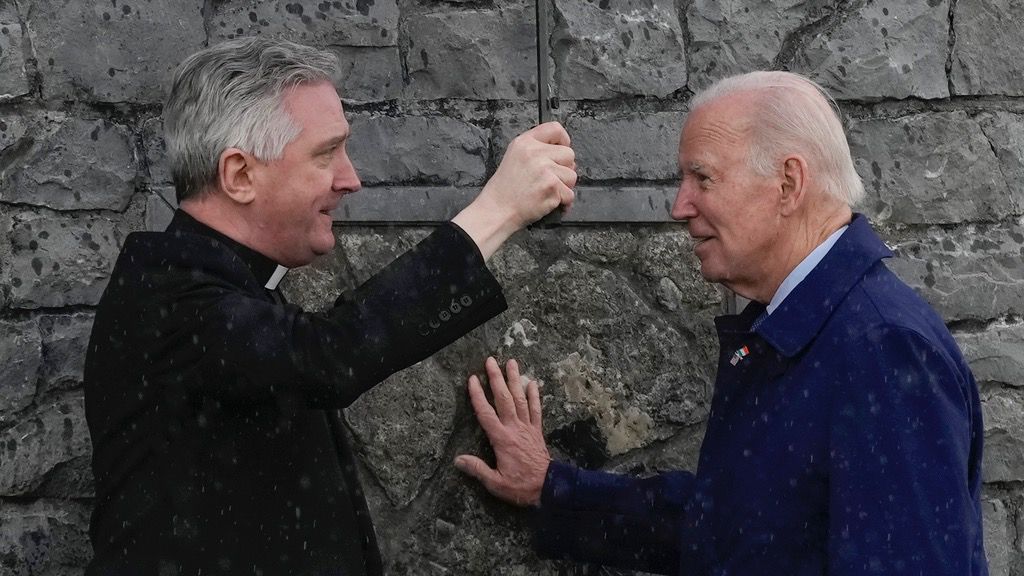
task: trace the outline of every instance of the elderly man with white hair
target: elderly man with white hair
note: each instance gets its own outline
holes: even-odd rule
[[[722,80],[694,98],[682,134],[678,158],[682,179],[672,217],[687,221],[703,276],[752,301],[741,313],[716,318],[720,349],[715,390],[696,474],[675,470],[640,479],[551,462],[543,437],[537,383],[510,386],[493,358],[486,366],[496,405],[488,404],[476,375],[469,379],[470,400],[498,458],[496,469],[471,455],[458,456],[456,466],[481,481],[490,492],[510,502],[537,507],[537,548],[549,555],[667,574],[796,576],[890,574],[977,576],[987,574],[982,538],[980,496],[983,427],[976,382],[941,318],[881,261],[892,255],[864,218],[850,209],[864,194],[833,101],[822,88],[801,76],[784,72],[756,72]],[[506,367],[508,382],[519,383],[519,367],[510,359]]]

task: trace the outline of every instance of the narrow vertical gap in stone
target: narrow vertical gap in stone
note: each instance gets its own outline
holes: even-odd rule
[[[958,4],[958,0],[949,0],[948,16],[949,28],[947,46],[947,58],[945,66],[945,70],[947,78],[948,93],[951,98],[955,95],[952,71],[953,61],[953,53],[956,41],[955,18],[955,12]]]
[[[211,30],[214,28],[213,21],[215,11],[214,8],[215,0],[204,0],[201,10],[201,14],[203,18],[203,23],[206,39],[204,43],[204,47],[210,46],[211,42]]]

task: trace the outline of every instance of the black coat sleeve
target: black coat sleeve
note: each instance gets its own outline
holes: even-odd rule
[[[345,407],[365,391],[394,372],[422,360],[507,308],[500,286],[487,269],[474,243],[451,223],[440,228],[357,289],[339,298],[332,309],[322,314],[306,313],[297,306],[277,304],[256,294],[247,294],[221,282],[201,283],[179,305],[179,312],[193,320],[178,335],[178,345],[191,348],[182,383],[203,396],[246,403],[286,391],[279,388],[286,385],[309,407]]]

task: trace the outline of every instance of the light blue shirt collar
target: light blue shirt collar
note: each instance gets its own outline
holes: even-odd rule
[[[849,226],[844,226],[834,232],[801,261],[780,285],[766,309],[768,315],[772,314],[782,303],[792,290],[802,282],[806,277],[820,262]]]

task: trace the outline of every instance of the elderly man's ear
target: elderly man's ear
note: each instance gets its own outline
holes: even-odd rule
[[[780,213],[786,217],[797,211],[806,200],[806,195],[809,182],[808,175],[808,167],[806,162],[801,156],[790,156],[784,160],[780,194]]]
[[[237,148],[228,148],[222,152],[219,159],[218,182],[220,190],[226,194],[230,199],[239,204],[250,204],[255,198],[255,187],[254,170],[256,166],[255,158],[249,154]]]

